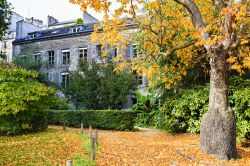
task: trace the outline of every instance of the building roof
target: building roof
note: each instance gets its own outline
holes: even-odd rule
[[[76,36],[84,34],[88,34],[92,32],[93,32],[94,26],[93,22],[89,24],[77,25],[61,27],[62,28],[55,28],[46,30],[31,32],[33,33],[28,33],[28,36],[24,37],[26,38],[18,39],[14,40],[13,42],[14,46],[15,44],[19,44],[31,42],[43,40],[48,40],[61,38],[68,37]],[[76,32],[75,32],[72,30],[76,28],[80,29]]]

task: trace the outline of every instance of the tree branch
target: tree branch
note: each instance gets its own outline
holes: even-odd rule
[[[212,0],[214,4],[215,4],[217,8],[221,10],[222,9],[226,7],[226,5],[224,1],[222,0]]]
[[[172,54],[176,51],[181,49],[186,48],[196,43],[198,40],[194,40],[190,41],[182,45],[175,47],[171,49],[166,52],[160,52],[160,55],[164,56],[168,56]]]
[[[188,11],[191,17],[194,28],[198,31],[201,27],[202,28],[206,27],[205,23],[204,23],[199,9],[198,8],[198,7],[194,1],[192,0],[173,0],[176,2],[184,6]],[[202,30],[202,36],[203,40],[207,41],[210,37],[209,33],[203,29]],[[209,45],[204,45],[204,46],[207,50],[209,52],[211,46]]]

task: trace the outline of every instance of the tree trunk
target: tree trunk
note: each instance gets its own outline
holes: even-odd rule
[[[201,151],[208,154],[211,154],[218,158],[228,160],[236,157],[237,152],[236,151],[236,126],[234,113],[228,104],[228,85],[227,81],[228,77],[228,71],[226,59],[226,54],[222,47],[212,48],[212,50],[210,53],[210,64],[211,68],[210,79],[209,109],[207,113],[202,117],[200,137]]]

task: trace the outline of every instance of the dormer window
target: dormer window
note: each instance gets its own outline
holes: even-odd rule
[[[72,31],[74,33],[76,33],[80,31],[80,27],[76,28],[73,28]]]
[[[36,34],[32,34],[28,37],[31,39],[33,39],[37,37],[37,35]]]

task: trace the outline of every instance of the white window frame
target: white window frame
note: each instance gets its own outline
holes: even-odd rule
[[[62,55],[62,65],[65,66],[69,66],[70,65],[70,50],[63,50],[61,51],[62,53],[61,57]],[[64,63],[64,59],[65,53],[68,53],[69,53],[69,57],[66,56],[65,65]],[[66,54],[66,55],[67,55],[68,54]]]
[[[61,78],[61,85],[64,87],[62,88],[66,88],[69,83],[69,73],[67,72],[63,72],[60,74]],[[63,84],[63,78],[65,75],[65,80]]]
[[[38,61],[38,57],[41,58],[41,54],[42,56],[41,52],[36,53],[32,54],[33,58],[33,61]]]
[[[80,48],[78,49],[79,55],[79,59],[82,60],[87,60],[88,58],[88,48],[86,47],[82,47],[84,48]],[[82,50],[83,51],[82,54],[83,54],[81,58],[80,55]],[[85,53],[86,53],[86,57],[85,58]],[[85,51],[86,51],[86,52],[85,52]]]
[[[48,51],[48,63],[50,66],[54,66],[55,64],[55,51],[52,50],[52,51]],[[53,51],[53,58],[52,57],[50,53],[52,53]],[[54,60],[50,61],[50,59],[52,59]]]

